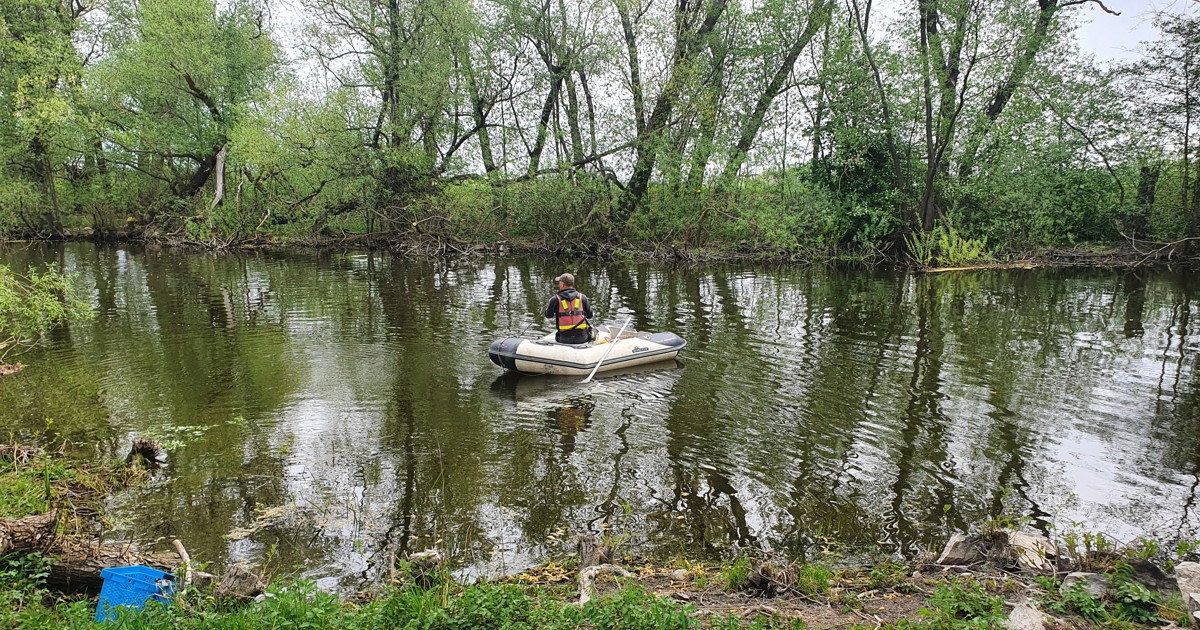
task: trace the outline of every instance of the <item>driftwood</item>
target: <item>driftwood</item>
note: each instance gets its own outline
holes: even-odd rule
[[[576,537],[575,542],[576,549],[580,556],[580,567],[583,568],[610,563],[615,555],[612,549],[601,545],[599,540],[596,536],[589,534],[582,534]]]
[[[179,539],[173,539],[172,543],[174,547],[179,555],[182,562],[183,580],[184,584],[191,584],[193,576],[192,563],[190,556],[183,544]]]
[[[0,519],[0,556],[11,552],[21,552],[26,553],[46,551],[54,543],[58,516],[57,510],[53,510],[44,514],[15,519]]]
[[[578,577],[580,596],[579,605],[582,606],[595,597],[594,580],[601,575],[606,574],[612,574],[627,578],[632,577],[628,571],[618,565],[612,564],[602,564],[583,568],[580,572]]]
[[[755,559],[751,561],[751,567],[746,584],[747,589],[769,597],[773,597],[784,594],[792,590],[796,580],[795,571],[790,567],[778,567],[768,562]]]
[[[39,456],[44,452],[41,448],[31,446],[11,445],[6,445],[0,444],[0,460],[11,460],[18,464],[25,464]]]

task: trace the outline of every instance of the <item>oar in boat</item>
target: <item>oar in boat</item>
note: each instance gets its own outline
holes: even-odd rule
[[[592,379],[600,366],[610,353],[626,327],[631,321],[633,317],[629,317],[619,330],[613,337],[612,341],[610,342],[609,347],[601,358],[593,368],[590,374],[581,383],[589,383]]]

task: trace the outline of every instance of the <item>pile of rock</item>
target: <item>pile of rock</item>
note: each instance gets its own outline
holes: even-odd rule
[[[977,569],[990,568],[1036,575],[1062,575],[1061,592],[1079,589],[1096,598],[1112,597],[1113,586],[1108,576],[1102,573],[1079,571],[1061,573],[1058,548],[1045,536],[1009,530],[993,530],[976,534],[954,534],[933,564],[943,571],[965,572]],[[1184,562],[1176,567],[1175,580],[1185,602],[1195,630],[1200,630],[1200,563]],[[1172,588],[1171,578],[1151,562],[1134,558],[1121,558],[1122,562],[1131,569],[1131,579],[1150,589],[1161,591]],[[1008,628],[1016,630],[1039,630],[1044,627],[1044,618],[1031,599],[1015,606],[1009,617]]]

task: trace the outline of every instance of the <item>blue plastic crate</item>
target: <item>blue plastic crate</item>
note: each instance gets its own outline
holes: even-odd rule
[[[119,606],[141,610],[149,599],[153,599],[166,603],[170,602],[174,593],[176,576],[150,567],[134,566],[107,568],[101,571],[103,583],[97,606],[95,621],[100,622],[116,618]]]

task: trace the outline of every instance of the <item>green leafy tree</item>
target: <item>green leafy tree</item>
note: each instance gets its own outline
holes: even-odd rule
[[[1200,175],[1195,174],[1200,160],[1200,84],[1200,17],[1164,14],[1157,17],[1155,22],[1161,38],[1148,44],[1146,59],[1132,69],[1140,88],[1138,98],[1150,121],[1160,129],[1158,137],[1164,146],[1172,146],[1178,161],[1178,212],[1182,219],[1185,237],[1200,237]],[[1154,175],[1155,186],[1159,178]]]
[[[63,228],[58,179],[64,170],[64,136],[68,133],[75,114],[73,103],[84,61],[72,40],[83,28],[83,19],[93,8],[93,3],[67,0],[14,0],[0,4],[0,167],[0,211],[10,215],[9,221],[31,231],[43,234],[60,234]]]
[[[96,93],[93,107],[103,118],[104,143],[113,147],[106,159],[166,187],[169,203],[152,206],[144,220],[153,221],[162,206],[192,208],[196,211],[186,218],[203,233],[212,228],[212,211],[225,200],[225,168],[231,135],[246,115],[249,104],[267,88],[277,71],[276,47],[265,28],[265,7],[251,0],[223,4],[220,11],[213,0],[144,0],[114,7],[114,22],[108,31],[113,51],[88,78]],[[211,183],[211,198],[202,199]]]

